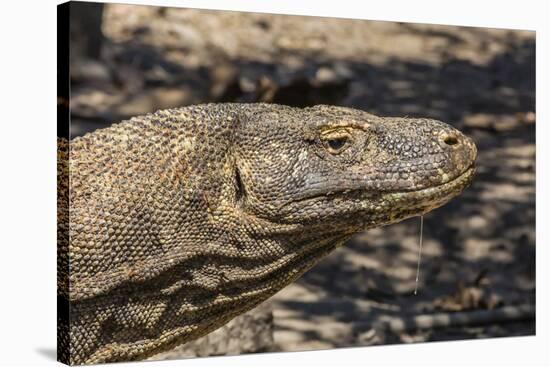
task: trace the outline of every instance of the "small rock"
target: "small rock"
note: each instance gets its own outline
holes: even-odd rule
[[[322,67],[317,70],[315,77],[316,82],[325,83],[330,83],[334,82],[338,80],[338,77],[334,70],[330,68],[326,67]]]
[[[367,331],[362,333],[358,335],[357,340],[359,344],[364,345],[371,345],[375,344],[380,343],[381,339],[381,338],[378,331],[374,328],[372,328]]]
[[[473,229],[479,229],[483,228],[488,225],[487,219],[482,216],[478,215],[476,215],[469,218],[468,223],[470,228]]]

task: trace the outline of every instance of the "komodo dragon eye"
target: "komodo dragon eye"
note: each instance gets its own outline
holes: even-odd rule
[[[329,153],[334,154],[338,154],[345,150],[348,147],[351,140],[349,132],[342,132],[340,131],[338,132],[329,133],[321,137],[321,138],[324,143],[325,147]]]

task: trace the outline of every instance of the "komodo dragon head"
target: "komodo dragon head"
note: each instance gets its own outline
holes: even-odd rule
[[[59,296],[71,306],[69,339],[61,337],[60,344],[69,350],[71,363],[91,363],[141,359],[199,337],[221,326],[237,315],[254,307],[297,278],[317,262],[356,233],[423,214],[442,205],[462,191],[473,178],[476,149],[473,141],[448,125],[435,120],[411,118],[382,118],[355,109],[325,106],[302,109],[266,104],[212,104],[162,111],[133,119],[71,141],[69,168],[70,238],[60,235],[60,249],[60,264]],[[65,267],[70,262],[69,283],[63,278]],[[61,331],[69,323],[62,316]],[[64,211],[60,210],[60,222],[65,223]]]
[[[321,105],[301,110],[272,111],[251,116],[243,122],[237,134],[235,153],[236,206],[243,212],[251,216],[250,220],[265,220],[271,225],[294,225],[299,232],[309,232],[315,236],[346,236],[371,228],[394,223],[409,217],[421,215],[442,205],[462,191],[473,177],[476,148],[472,140],[448,125],[435,120],[406,118],[382,118],[354,109]]]

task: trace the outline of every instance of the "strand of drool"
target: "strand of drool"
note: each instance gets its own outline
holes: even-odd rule
[[[421,257],[423,241],[423,216],[424,215],[420,216],[420,230],[419,247],[418,258],[416,276],[415,284],[414,295],[416,295],[418,290],[419,273],[420,271]]]

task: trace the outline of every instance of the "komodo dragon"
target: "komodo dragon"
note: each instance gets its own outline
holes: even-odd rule
[[[81,364],[143,359],[209,333],[272,296],[358,232],[418,216],[440,206],[461,192],[472,180],[477,149],[471,139],[441,121],[418,118],[381,118],[359,110],[322,105],[303,109],[271,104],[208,104],[165,110],[137,117],[69,141],[59,139],[58,252],[59,357],[64,363]]]

